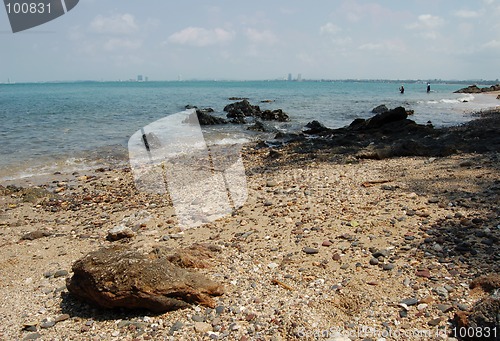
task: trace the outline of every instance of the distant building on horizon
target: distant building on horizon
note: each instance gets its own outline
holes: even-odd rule
[[[300,72],[297,77],[297,81],[300,81],[298,82],[302,81],[302,76]]]
[[[292,81],[292,75],[290,72],[288,75],[288,79],[286,80],[291,81]]]
[[[144,81],[143,80],[143,75],[138,75],[137,77],[137,81],[140,82]]]

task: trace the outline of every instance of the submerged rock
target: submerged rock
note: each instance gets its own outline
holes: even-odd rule
[[[109,248],[104,248],[91,253],[74,263],[72,270],[74,274],[67,282],[68,291],[73,295],[93,304],[106,308],[146,309],[155,312],[163,312],[186,307],[193,303],[215,308],[215,302],[211,296],[218,296],[223,294],[223,287],[217,283],[200,274],[173,264],[163,252],[153,252],[149,254],[143,254],[130,247],[124,246],[116,246]]]

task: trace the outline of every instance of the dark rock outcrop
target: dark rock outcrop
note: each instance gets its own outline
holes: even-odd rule
[[[278,131],[276,128],[270,125],[258,120],[257,119],[253,125],[248,127],[247,130],[257,131],[264,132],[273,133],[277,133]]]
[[[244,99],[243,101],[233,103],[225,106],[223,110],[227,113],[227,118],[233,118],[257,116],[261,111],[260,107],[255,105],[251,105],[248,100]]]
[[[224,111],[227,112],[227,118],[231,119],[230,123],[242,124],[246,123],[246,118],[249,117],[259,118],[266,121],[274,121],[285,122],[290,120],[288,115],[280,109],[272,110],[268,110],[262,111],[259,106],[250,104],[248,100],[244,99],[243,101],[233,103],[228,105],[224,107]]]
[[[304,129],[304,133],[309,135],[314,134],[323,134],[332,131],[332,129],[328,128],[318,121],[316,120],[309,122],[305,127],[309,129],[305,130]]]
[[[383,113],[389,111],[388,107],[385,105],[383,104],[378,106],[374,108],[373,108],[371,112],[377,114]]]
[[[460,89],[454,92],[455,93],[479,93],[496,91],[500,91],[500,84],[496,84],[489,87],[486,87],[480,88],[476,85],[472,85],[465,88]]]
[[[196,113],[200,125],[211,125],[226,124],[229,122],[225,119],[220,117],[216,117],[212,115],[208,114],[214,111],[210,108],[207,109],[196,109]]]
[[[277,110],[266,110],[262,112],[256,114],[255,116],[261,118],[262,120],[269,121],[273,121],[286,122],[290,120],[288,115],[280,109],[275,109]]]
[[[67,282],[67,288],[71,294],[93,304],[106,308],[144,309],[159,313],[186,307],[194,303],[214,308],[215,303],[212,297],[224,294],[222,286],[203,275],[183,268],[177,265],[187,261],[180,256],[167,256],[167,252],[154,251],[149,254],[144,254],[131,247],[123,246],[116,246],[109,248],[104,248],[91,253],[74,263],[72,270],[74,274]],[[191,253],[189,262],[193,262],[192,258],[196,257]],[[202,254],[199,258],[207,256]]]

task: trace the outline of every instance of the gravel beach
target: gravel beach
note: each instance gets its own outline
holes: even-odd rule
[[[499,239],[500,235],[500,154],[498,149],[475,153],[459,153],[444,157],[410,156],[380,160],[360,159],[351,154],[333,154],[324,149],[319,152],[297,153],[293,143],[277,150],[247,144],[242,151],[247,177],[248,197],[244,206],[229,216],[201,226],[183,231],[178,228],[169,196],[138,193],[129,169],[99,169],[83,173],[57,174],[44,179],[27,179],[3,183],[0,190],[0,340],[398,340],[453,340],[458,338],[451,322],[457,312],[469,310],[486,293],[469,289],[470,282],[478,276],[498,273],[500,269]],[[196,242],[217,246],[214,256],[206,260],[210,266],[195,270],[224,285],[225,294],[216,298],[214,308],[193,305],[188,308],[160,314],[143,311],[107,310],[80,301],[67,292],[66,279],[72,276],[72,264],[93,250],[116,244],[126,244],[146,253],[159,246],[174,249],[188,247]],[[107,231],[121,225],[129,226],[133,233],[127,238],[110,242]],[[476,129],[489,129],[492,125],[476,123]],[[498,115],[488,118],[498,124]]]

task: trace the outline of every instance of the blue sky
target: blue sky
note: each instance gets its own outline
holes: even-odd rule
[[[23,32],[11,33],[6,12],[0,9],[0,82],[12,81],[99,80],[125,80],[143,74],[154,80],[196,79],[228,79],[243,80],[284,78],[291,72],[295,78],[300,72],[305,79],[381,78],[388,79],[500,79],[500,0],[427,0],[411,1],[313,0],[309,1],[297,0],[210,1],[196,0],[171,1],[163,0],[80,0],[79,4],[65,15],[48,23]]]

